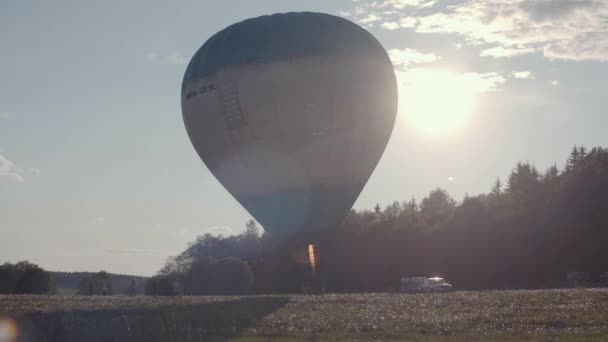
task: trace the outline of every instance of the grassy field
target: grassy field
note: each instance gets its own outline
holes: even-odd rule
[[[221,340],[254,341],[341,340],[401,340],[405,339],[434,341],[453,340],[469,341],[474,340],[608,340],[608,289],[577,289],[572,290],[498,291],[458,292],[443,294],[358,294],[305,296],[301,295],[275,296],[161,298],[137,297],[19,296],[0,296],[0,315],[12,317],[17,321],[23,341],[198,341]]]

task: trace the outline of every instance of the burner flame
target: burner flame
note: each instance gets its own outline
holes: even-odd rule
[[[309,244],[308,249],[309,260],[311,267],[312,273],[314,274],[316,270],[316,262],[315,251],[315,247],[313,244]]]

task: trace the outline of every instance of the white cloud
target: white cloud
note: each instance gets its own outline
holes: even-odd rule
[[[389,30],[393,30],[398,28],[398,22],[401,28],[411,27],[411,21],[404,21],[400,14],[405,10],[413,10],[431,8],[438,2],[435,0],[385,0],[380,2],[376,0],[370,1],[365,1],[353,0],[354,8],[350,10],[342,11],[337,12],[342,16],[349,17],[363,26],[368,27],[372,27],[376,22],[383,21],[382,27]],[[392,17],[394,20],[384,20]]]
[[[383,22],[381,26],[386,29],[389,30],[394,30],[399,28],[400,27],[399,23],[395,22]]]
[[[608,30],[604,32],[590,32],[578,35],[576,39],[558,41],[545,46],[543,51],[545,56],[552,59],[566,59],[580,61],[585,60],[608,61]]]
[[[23,182],[24,178],[22,174],[22,170],[16,167],[15,163],[7,158],[0,154],[0,178],[7,178],[12,179],[18,182]]]
[[[407,69],[411,64],[431,63],[436,61],[440,59],[439,57],[433,54],[429,54],[423,53],[413,49],[391,49],[387,52],[396,69]]]
[[[559,86],[560,84],[560,82],[556,80],[554,80],[549,83],[553,86]]]
[[[442,83],[449,83],[455,89],[461,89],[473,94],[496,90],[498,86],[505,83],[506,79],[502,74],[496,72],[480,73],[470,72],[462,73],[458,73],[446,70],[438,69],[415,68],[405,71],[397,71],[396,74],[400,87],[406,88],[411,87],[418,87],[422,84],[429,84],[429,87],[433,87],[433,84]]]
[[[517,79],[532,79],[533,77],[531,72],[529,71],[514,71],[513,73],[512,71],[512,76]]]
[[[483,56],[498,58],[506,57],[510,57],[528,54],[535,52],[535,48],[526,47],[528,48],[509,47],[497,46],[497,47],[486,49],[482,51],[480,55]]]
[[[470,42],[480,44],[497,44],[503,49],[497,48],[485,50],[485,55],[496,57],[508,57],[541,50],[547,58],[583,60],[608,60],[608,21],[604,20],[608,12],[607,0],[596,1],[590,0],[537,0],[533,1],[477,0],[454,6],[447,12],[433,14],[419,19],[420,23],[416,29],[420,32],[454,33],[465,36]]]
[[[431,7],[438,1],[432,0],[385,0],[379,7],[383,8],[388,7],[396,9],[403,9],[407,7],[422,8],[426,8]]]
[[[30,173],[35,174],[33,175],[39,176],[41,174],[41,170],[40,169],[31,167],[31,168],[28,169]]]
[[[410,17],[405,17],[400,19],[400,26],[403,28],[414,28],[418,24],[418,20],[414,17]]]
[[[381,18],[377,15],[372,13],[360,19],[359,18],[359,22],[365,25],[373,23],[380,20]]]
[[[384,2],[378,6],[377,2],[363,1],[356,2],[356,11],[351,12],[353,18],[358,21],[372,13],[386,23],[400,23],[401,28],[413,29],[421,33],[456,34],[464,37],[469,44],[482,46],[482,55],[497,58],[509,57],[538,52],[551,59],[608,61],[608,0],[462,0],[447,6],[434,6],[434,1],[414,0],[393,0]],[[385,12],[378,11],[379,6],[393,9]],[[382,27],[393,30],[396,26],[391,24]]]
[[[146,55],[146,60],[150,63],[154,64],[173,65],[184,65],[188,63],[188,58],[178,53],[172,53],[165,55],[161,55],[155,52],[151,52]]]

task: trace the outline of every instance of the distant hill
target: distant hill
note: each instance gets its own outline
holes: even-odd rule
[[[95,273],[93,272],[49,272],[53,278],[54,282],[59,294],[74,294],[77,292],[80,280],[84,277]],[[148,278],[148,277],[137,276],[109,273],[113,289],[115,294],[126,294],[132,279],[135,280],[136,285],[137,295],[142,295],[144,292],[145,284]]]

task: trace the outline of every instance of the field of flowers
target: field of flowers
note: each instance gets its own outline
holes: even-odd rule
[[[16,321],[23,341],[36,340],[59,341],[183,341],[231,340],[258,341],[307,340],[367,340],[372,339],[395,340],[407,339],[424,340],[582,340],[608,340],[608,289],[573,289],[565,290],[498,291],[456,292],[444,294],[347,294],[223,297],[193,297],[171,298],[134,297],[24,296],[0,296],[0,316],[11,317]]]

